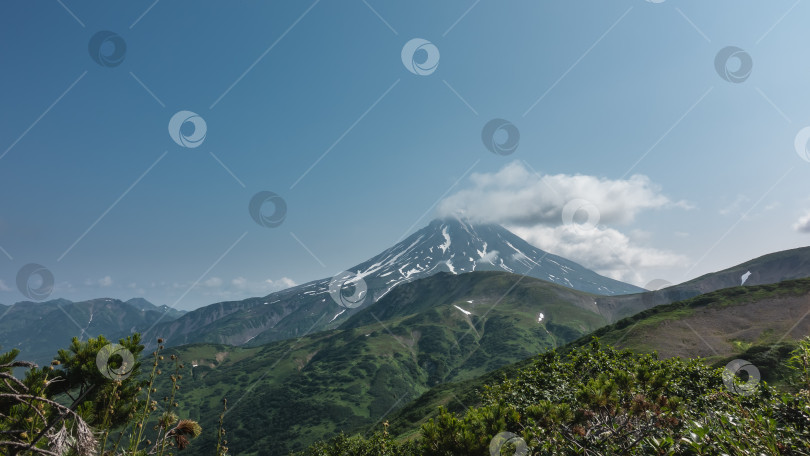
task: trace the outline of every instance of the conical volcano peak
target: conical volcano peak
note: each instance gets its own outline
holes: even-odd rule
[[[580,290],[598,294],[609,295],[640,292],[640,288],[604,277],[578,264],[534,247],[502,226],[492,223],[473,223],[465,218],[453,216],[433,219],[428,225],[382,253],[351,269],[364,277],[382,279],[377,284],[381,289],[378,298],[398,284],[431,275],[438,272],[447,272],[456,274],[484,270],[499,270],[531,276]]]

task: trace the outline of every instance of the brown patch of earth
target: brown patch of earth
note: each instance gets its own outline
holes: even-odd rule
[[[810,334],[810,296],[793,296],[780,298],[762,300],[745,304],[714,308],[706,307],[697,308],[692,315],[674,320],[666,320],[659,323],[630,330],[624,341],[618,347],[640,347],[658,351],[660,358],[681,357],[729,357],[741,352],[733,341],[739,341],[756,345],[772,344],[784,340],[797,340]]]

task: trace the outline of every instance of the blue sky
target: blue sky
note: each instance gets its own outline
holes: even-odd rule
[[[438,209],[503,223],[538,246],[639,286],[659,277],[675,283],[774,251],[807,245],[809,164],[795,152],[794,139],[810,122],[810,60],[807,55],[809,5],[801,2],[680,1],[410,2],[353,1],[245,2],[184,1],[90,2],[43,0],[0,4],[0,303],[23,300],[14,280],[21,267],[34,262],[52,271],[56,284],[52,298],[141,297],[186,309],[222,300],[260,295],[292,284],[327,277],[364,260],[429,222]],[[247,210],[252,196],[265,190],[283,197],[288,211],[282,225],[270,229],[256,224]],[[499,156],[484,148],[481,129],[493,118],[507,119],[521,132],[515,153]],[[415,37],[431,42],[440,52],[438,67],[429,75],[412,74],[402,63],[402,46]],[[204,119],[208,132],[199,147],[183,148],[168,133],[169,119],[184,109]],[[571,199],[592,200],[602,215],[599,226],[587,232],[565,226],[553,216]],[[739,46],[754,63],[749,76],[740,83],[725,81],[715,69],[715,56],[726,46]],[[113,31],[127,46],[118,66],[103,66],[92,59],[87,45],[99,31]],[[510,205],[509,195],[523,195],[523,203]],[[525,202],[542,201],[540,210]]]

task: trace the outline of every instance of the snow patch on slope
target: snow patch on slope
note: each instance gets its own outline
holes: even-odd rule
[[[330,323],[336,319],[339,316],[347,310],[345,309],[343,309],[333,317],[330,321]]]
[[[446,252],[449,248],[451,244],[451,239],[446,226],[445,225],[442,229],[442,234],[446,242],[438,246],[442,251],[442,253],[446,253]]]
[[[466,310],[462,308],[457,305],[454,305],[455,309],[456,308],[466,315],[471,315],[471,312]]]

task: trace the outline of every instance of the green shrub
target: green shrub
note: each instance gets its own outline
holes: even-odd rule
[[[511,377],[489,386],[481,394],[481,406],[457,415],[442,409],[437,417],[424,424],[418,437],[408,442],[391,440],[385,431],[370,438],[341,436],[331,442],[315,444],[302,455],[484,455],[497,450],[496,435],[509,442],[500,448],[501,454],[565,455],[664,454],[714,455],[737,454],[810,454],[810,338],[806,338],[793,353],[790,363],[800,374],[792,393],[781,393],[762,381],[747,395],[737,395],[724,385],[722,369],[709,367],[700,359],[658,359],[656,354],[642,355],[601,346],[595,338],[589,345],[573,349],[563,357],[553,351],[538,356],[531,365]]]

